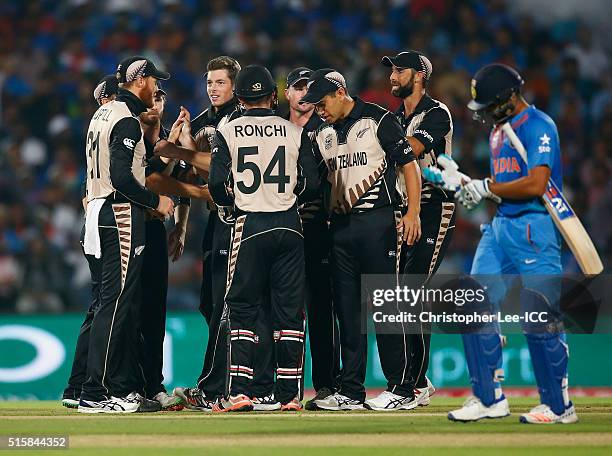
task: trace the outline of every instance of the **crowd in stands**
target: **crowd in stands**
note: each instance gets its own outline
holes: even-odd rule
[[[89,301],[89,273],[78,242],[83,219],[79,190],[85,174],[84,137],[90,117],[97,108],[91,92],[104,74],[113,73],[118,62],[127,55],[144,54],[173,75],[163,88],[169,93],[164,122],[169,127],[183,105],[195,116],[207,106],[204,71],[207,60],[221,54],[232,55],[244,65],[257,62],[269,66],[278,83],[282,109],[286,109],[282,97],[287,72],[297,66],[338,68],[347,77],[350,93],[395,110],[400,101],[391,96],[387,69],[380,64],[381,56],[415,48],[427,54],[434,66],[429,92],[449,106],[454,120],[453,154],[466,174],[483,177],[489,170],[487,128],[473,121],[466,108],[471,77],[481,65],[496,61],[514,65],[527,80],[524,91],[528,100],[554,117],[560,133],[564,170],[564,188],[608,266],[612,255],[612,182],[610,178],[612,134],[612,79],[609,37],[597,35],[585,24],[570,19],[543,26],[536,17],[510,14],[505,0],[474,1],[446,0],[209,0],[107,0],[42,0],[34,2],[0,2],[0,312],[57,312],[86,309]],[[202,204],[192,204],[186,251],[178,262],[171,264],[169,302],[170,309],[197,309],[201,276],[201,239],[207,215]],[[460,211],[452,244],[440,272],[468,272],[479,237],[479,225],[490,217],[494,207],[483,207],[473,212]],[[567,271],[578,271],[569,252],[564,259]]]

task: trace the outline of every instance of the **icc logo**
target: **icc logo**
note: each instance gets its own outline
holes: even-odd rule
[[[332,146],[333,140],[333,138],[331,134],[327,136],[326,137],[324,141],[325,150],[329,150]]]

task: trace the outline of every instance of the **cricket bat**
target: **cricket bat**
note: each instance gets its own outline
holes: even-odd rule
[[[546,190],[542,198],[546,208],[577,261],[583,273],[588,276],[600,274],[603,270],[603,265],[592,241],[583,225],[564,196],[559,188],[551,177],[547,184]],[[507,122],[502,125],[502,129],[525,163],[528,163],[527,153],[523,145],[509,123]]]

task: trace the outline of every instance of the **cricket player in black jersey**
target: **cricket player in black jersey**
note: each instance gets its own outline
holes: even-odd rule
[[[203,279],[201,291],[200,311],[209,325],[209,333],[202,371],[194,388],[176,387],[172,393],[189,409],[208,412],[212,411],[212,406],[225,391],[227,364],[227,323],[223,316],[223,301],[227,272],[227,258],[231,240],[231,228],[233,221],[231,211],[222,208],[221,213],[213,202],[209,206],[210,211],[202,245],[203,255]],[[220,56],[208,61],[206,77],[207,93],[212,105],[191,121],[188,114],[184,120],[184,128],[193,138],[192,151],[186,148],[186,141],[181,141],[182,148],[162,152],[163,157],[169,155],[181,158],[193,165],[200,175],[207,179],[210,167],[210,143],[217,127],[226,123],[237,110],[238,104],[234,96],[234,84],[236,76],[240,70],[240,65],[236,60],[228,56]],[[171,155],[170,151],[179,149],[180,154]]]
[[[210,143],[217,128],[227,123],[230,117],[238,108],[238,104],[234,94],[234,84],[236,76],[240,70],[240,64],[234,59],[227,56],[220,56],[208,62],[206,75],[207,93],[212,105],[191,121],[191,132],[199,151],[210,152]],[[211,318],[214,311],[215,301],[223,297],[225,285],[227,257],[230,241],[230,227],[233,221],[227,211],[223,209],[219,213],[216,206],[212,203],[202,245],[203,255],[203,278],[200,303],[200,310],[211,327]]]
[[[391,68],[390,80],[392,94],[402,99],[402,104],[395,114],[402,125],[413,152],[417,158],[421,169],[437,165],[437,157],[441,154],[452,155],[453,118],[445,104],[430,97],[426,92],[426,88],[432,74],[432,65],[427,57],[417,51],[404,51],[395,56],[386,56],[382,58],[382,64]],[[422,235],[419,241],[406,249],[402,264],[403,274],[416,274],[428,277],[436,272],[450,243],[455,223],[455,206],[453,193],[434,186],[424,179],[421,194],[421,223]],[[426,376],[429,362],[429,351],[431,335],[427,328],[421,328],[419,333],[408,334],[408,343],[410,350],[409,380],[414,386],[415,399],[420,406],[428,405],[435,389]],[[425,310],[421,301],[421,311]]]
[[[339,321],[342,364],[341,386],[339,391],[326,398],[315,400],[317,407],[328,410],[351,410],[364,408],[365,392],[364,384],[367,358],[367,335],[362,333],[361,274],[397,274],[399,265],[398,257],[403,241],[412,244],[420,238],[420,173],[414,155],[401,127],[393,114],[377,105],[350,96],[343,76],[333,68],[314,71],[309,80],[307,93],[301,101],[314,104],[317,113],[325,122],[316,132],[315,154],[320,162],[319,168],[331,185],[329,202],[332,251],[332,285],[335,311]],[[395,336],[378,333],[377,339],[382,369],[388,381],[388,389],[378,397],[365,403],[368,408],[401,409],[414,407],[413,387],[408,383],[407,371],[409,362],[406,348]],[[409,203],[408,210],[402,218],[395,213],[396,198],[395,194],[396,166],[400,169],[405,179]]]
[[[203,241],[203,267],[204,271],[200,309],[209,326],[209,335],[202,370],[195,388],[175,387],[173,394],[181,399],[188,409],[210,412],[215,401],[224,394],[227,380],[227,314],[224,304],[225,287],[227,274],[228,254],[231,242],[231,228],[234,222],[232,208],[218,207],[211,203],[208,221]],[[188,112],[183,109],[175,125],[184,124],[179,140],[182,147],[172,147],[162,142],[156,147],[157,152],[166,157],[180,158],[195,166],[200,175],[207,179],[210,163],[210,142],[216,129],[239,115],[238,104],[234,94],[234,82],[240,66],[236,60],[227,56],[221,56],[211,60],[207,65],[207,91],[212,105],[190,122]],[[282,405],[273,398],[273,350],[267,315],[262,313],[257,325],[257,333],[261,334],[256,363],[256,379],[253,385],[253,402],[255,410],[267,411],[279,409]],[[189,141],[184,135],[193,135],[194,141]]]
[[[147,397],[156,399],[142,401],[138,411],[148,411],[171,410],[177,408],[176,398],[158,393],[162,393],[162,360],[163,338],[165,326],[165,304],[167,288],[167,260],[168,250],[164,225],[160,218],[145,213],[146,244],[142,254],[144,258],[141,274],[142,278],[141,314],[140,329],[146,345],[146,349],[140,349],[140,362],[145,383],[138,390]],[[159,88],[154,95],[154,106],[141,114],[139,118],[143,132],[145,147],[147,151],[147,165],[145,169],[146,187],[159,194],[170,194],[187,196],[195,198],[211,198],[206,188],[180,182],[176,178],[181,167],[167,161],[168,165],[158,158],[152,158],[153,143],[160,137],[167,137],[168,132],[161,126],[160,120],[165,104],[165,92]],[[92,303],[79,333],[68,386],[64,391],[62,405],[72,408],[78,407],[80,393],[86,377],[90,330],[94,312],[99,302],[100,290],[99,272],[101,267],[101,260],[86,254],[92,277]],[[180,256],[184,242],[184,228],[188,214],[189,198],[179,198],[179,204],[175,213],[176,226],[170,236],[171,253],[174,260]],[[94,91],[94,97],[100,106],[115,99],[118,88],[116,75],[109,75],[102,79]],[[169,176],[172,165],[174,168],[173,177]]]
[[[69,408],[78,408],[82,386],[86,378],[87,362],[87,356],[89,344],[89,336],[95,310],[99,304],[101,260],[92,256],[86,256],[92,280],[91,290],[92,298],[90,306],[87,312],[86,317],[80,328],[68,384],[63,393],[62,400],[62,405]],[[118,87],[118,83],[115,74],[109,74],[99,81],[94,90],[93,96],[98,105],[101,106],[115,99],[117,95]],[[83,200],[83,209],[87,209],[86,184],[86,180],[83,184],[82,196]],[[85,228],[84,226],[81,233],[81,244],[83,244]]]
[[[236,81],[236,95],[246,108],[244,115],[219,128],[214,136],[209,185],[214,201],[222,206],[234,205],[236,214],[228,272],[225,300],[229,309],[230,333],[230,357],[228,395],[214,406],[214,412],[253,410],[251,386],[254,373],[254,354],[258,338],[255,331],[257,318],[265,301],[271,302],[277,368],[274,397],[282,404],[281,410],[300,410],[303,391],[304,323],[304,292],[305,282],[303,234],[297,207],[299,199],[316,195],[319,184],[316,166],[307,132],[274,114],[276,85],[270,73],[265,67],[253,65],[241,70]]]
[[[305,250],[307,322],[311,356],[313,385],[316,392],[315,398],[306,402],[305,406],[306,410],[317,410],[314,400],[330,396],[335,390],[340,368],[339,338],[338,329],[333,309],[329,265],[330,241],[328,223],[328,214],[323,203],[323,191],[317,198],[298,207],[303,226]],[[289,104],[289,112],[286,119],[308,132],[310,138],[314,139],[314,132],[324,122],[314,112],[314,106],[310,104],[301,104],[300,101],[307,91],[307,82],[313,71],[303,66],[291,71],[287,76],[285,96]]]
[[[87,136],[87,209],[84,248],[86,255],[101,259],[99,304],[95,310],[90,328],[86,379],[82,386],[78,411],[85,413],[129,413],[137,410],[144,399],[137,392],[141,375],[137,356],[138,344],[137,340],[140,276],[145,239],[144,214],[146,209],[154,211],[162,217],[172,215],[174,208],[171,198],[158,195],[145,188],[145,149],[142,130],[136,117],[153,105],[153,95],[156,88],[156,79],[169,79],[169,74],[158,70],[151,61],[143,57],[132,57],[121,62],[116,72],[120,87],[116,99],[100,107],[91,120]]]
[[[181,399],[172,395],[168,395],[163,384],[163,343],[165,334],[166,304],[168,285],[168,255],[176,262],[183,252],[190,204],[190,197],[211,200],[207,187],[194,185],[178,179],[191,172],[191,168],[176,160],[157,157],[153,155],[154,144],[160,139],[176,140],[180,133],[181,126],[175,126],[175,131],[169,132],[161,125],[166,99],[166,93],[158,83],[158,89],[154,95],[154,106],[139,116],[143,131],[148,163],[146,170],[146,187],[158,193],[178,196],[178,204],[175,209],[175,226],[168,236],[162,219],[149,214],[145,215],[146,242],[143,254],[144,258],[141,279],[142,304],[140,318],[142,339],[141,362],[144,379],[143,389],[147,398],[155,400],[160,403],[162,410],[179,410],[183,408]]]

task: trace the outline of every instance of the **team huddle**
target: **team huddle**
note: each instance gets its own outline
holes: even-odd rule
[[[100,106],[92,118],[86,138],[87,178],[82,199],[86,213],[82,243],[92,276],[92,301],[81,329],[63,404],[84,413],[122,413],[188,409],[208,412],[330,410],[408,410],[428,405],[435,389],[427,376],[431,328],[394,333],[376,332],[378,352],[388,388],[375,398],[366,398],[367,335],[362,329],[362,274],[419,275],[426,279],[438,271],[455,227],[456,199],[470,210],[487,198],[498,203],[497,215],[484,229],[471,274],[519,273],[527,284],[531,275],[561,273],[559,235],[540,198],[550,177],[561,183],[560,151],[556,126],[548,116],[527,103],[521,95],[522,77],[512,68],[499,64],[487,65],[473,77],[470,108],[478,118],[491,123],[491,178],[473,179],[460,173],[460,182],[451,182],[453,121],[448,106],[426,94],[434,67],[420,51],[406,51],[380,60],[389,69],[391,93],[403,102],[395,113],[351,95],[344,76],[335,69],[296,68],[287,75],[285,94],[290,112],[284,117],[277,115],[277,84],[267,68],[256,64],[242,68],[232,57],[220,56],[208,62],[206,80],[211,106],[195,117],[183,107],[169,131],[160,124],[167,96],[159,81],[171,78],[143,56],[128,58],[98,84],[93,95]],[[205,200],[210,211],[202,245],[203,269],[200,310],[208,325],[208,340],[201,373],[193,387],[178,387],[168,394],[163,384],[162,367],[168,281],[168,256],[177,262],[183,251],[191,198]],[[502,391],[502,339],[497,326],[491,325],[476,333],[462,335],[474,395],[447,416],[456,422],[509,416],[509,404]],[[519,418],[524,423],[570,423],[578,420],[567,391],[567,347],[562,329],[525,331],[542,403]],[[305,337],[309,338],[315,396],[303,404]],[[525,306],[556,306],[559,289],[538,289],[526,295]],[[509,122],[527,149],[528,160],[519,162],[500,125]],[[164,221],[174,216],[174,229],[167,235]],[[497,165],[514,157],[516,167]],[[538,226],[530,238],[529,226]]]

